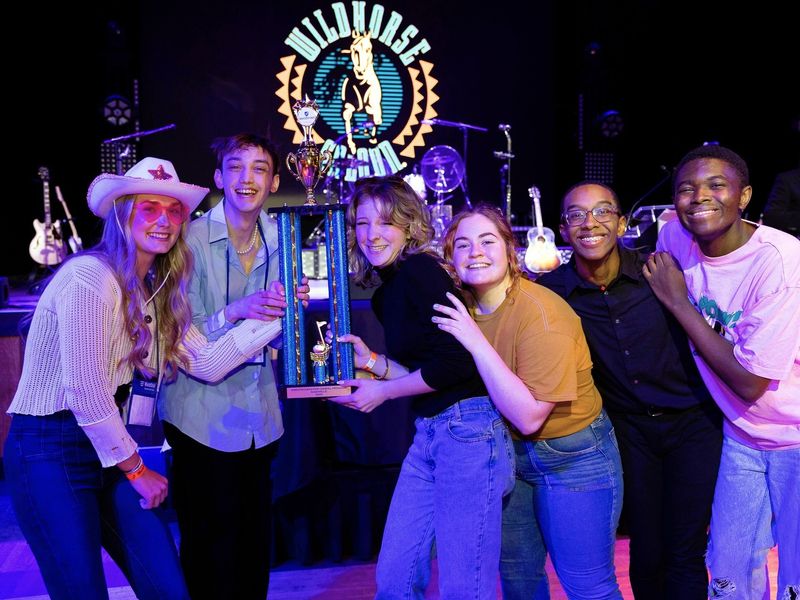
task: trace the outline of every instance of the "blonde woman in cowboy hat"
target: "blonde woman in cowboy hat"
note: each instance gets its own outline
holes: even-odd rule
[[[192,262],[183,235],[187,218],[207,193],[207,188],[181,183],[170,161],[146,157],[122,176],[99,175],[88,190],[89,208],[106,222],[99,245],[66,261],[45,288],[32,319],[21,380],[9,410],[14,415],[5,452],[5,466],[13,505],[22,530],[36,558],[51,598],[107,599],[100,549],[103,545],[125,573],[139,599],[188,597],[170,532],[154,510],[167,496],[167,479],[144,466],[114,399],[126,402],[128,417],[150,416],[161,380],[171,380],[180,367],[200,379],[214,381],[252,356],[280,333],[281,296],[276,292],[270,321],[246,319],[212,344],[192,325],[186,289]],[[133,381],[133,393],[128,396],[128,384]]]

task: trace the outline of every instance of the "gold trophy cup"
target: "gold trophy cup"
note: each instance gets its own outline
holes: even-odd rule
[[[317,103],[306,96],[304,100],[296,102],[293,106],[293,110],[296,120],[303,130],[304,138],[297,152],[288,154],[286,160],[288,170],[304,187],[306,191],[306,205],[316,205],[314,189],[333,164],[333,153],[327,150],[322,153],[313,140],[313,127],[319,115],[319,111]]]

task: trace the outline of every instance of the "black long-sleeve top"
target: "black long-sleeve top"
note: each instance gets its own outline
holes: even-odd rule
[[[436,313],[433,309],[434,303],[452,306],[445,294],[449,291],[460,297],[450,277],[433,256],[422,253],[409,256],[377,271],[382,283],[372,297],[372,308],[384,329],[388,357],[409,368],[410,373],[420,368],[422,379],[436,391],[413,397],[412,408],[420,416],[431,417],[464,398],[488,395],[470,353],[450,334],[442,331],[431,320]]]
[[[641,414],[651,407],[683,409],[702,403],[714,404],[698,373],[684,330],[656,298],[642,273],[645,257],[620,246],[620,271],[618,277],[604,288],[583,280],[577,273],[574,256],[569,263],[539,278],[537,282],[562,296],[581,318],[593,361],[593,377],[608,411]]]

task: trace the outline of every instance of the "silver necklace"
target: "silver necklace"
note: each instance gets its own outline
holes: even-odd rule
[[[245,255],[251,252],[255,246],[257,238],[257,227],[255,227],[248,247],[243,250],[239,250],[235,248],[236,253],[239,255]]]

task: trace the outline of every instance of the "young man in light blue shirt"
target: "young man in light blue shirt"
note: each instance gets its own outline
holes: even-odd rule
[[[228,598],[265,599],[269,582],[271,499],[270,466],[283,425],[269,352],[267,348],[216,384],[209,384],[180,373],[176,382],[162,389],[159,408],[167,439],[173,450],[172,487],[181,535],[181,561],[192,598]],[[272,319],[281,317],[285,305],[279,280],[277,225],[262,209],[269,195],[278,189],[280,157],[274,146],[265,138],[252,134],[240,134],[217,140],[212,147],[218,159],[213,179],[225,197],[209,212],[190,224],[186,240],[194,255],[194,272],[189,291],[194,323],[211,340],[215,339],[246,318]]]

